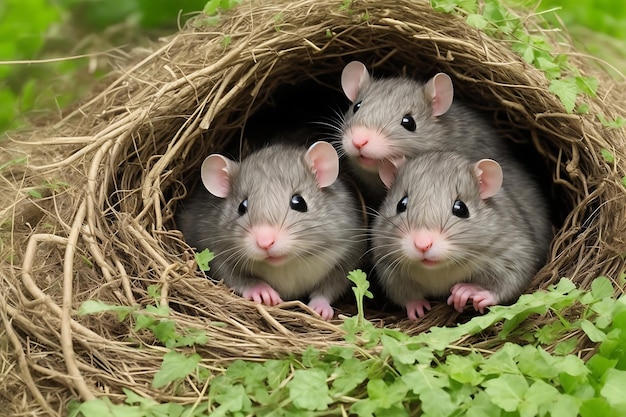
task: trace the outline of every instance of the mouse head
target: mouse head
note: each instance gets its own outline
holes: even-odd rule
[[[235,162],[220,154],[211,154],[203,162],[201,169],[201,177],[203,184],[208,191],[215,196],[221,198],[226,198],[232,192],[232,180],[239,170],[239,163]],[[339,171],[339,159],[336,151],[330,143],[321,141],[315,143],[308,148],[303,156],[303,160],[315,176],[318,187],[323,188],[330,186],[336,181]]]
[[[432,104],[432,116],[435,117],[445,114],[449,109],[453,100],[454,91],[451,78],[446,73],[438,73],[425,84],[424,91],[426,98],[430,100]],[[342,88],[346,96],[351,102],[355,102],[360,92],[371,83],[371,78],[365,65],[358,61],[352,61],[344,67],[341,77],[341,82]]]
[[[476,180],[478,183],[480,198],[484,200],[497,194],[501,188],[503,180],[503,174],[501,166],[495,161],[490,159],[482,159],[474,165],[474,172]],[[389,190],[393,186],[398,172],[406,161],[406,158],[402,157],[392,160],[387,160],[382,162],[379,169],[379,175],[381,180]]]

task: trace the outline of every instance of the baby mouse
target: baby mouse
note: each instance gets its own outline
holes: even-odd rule
[[[337,129],[341,138],[341,150],[347,157],[348,166],[365,188],[374,190],[371,194],[374,203],[380,202],[385,194],[385,189],[378,176],[378,169],[382,161],[396,159],[403,156],[411,157],[421,152],[432,150],[458,150],[474,159],[493,158],[500,160],[510,152],[493,127],[478,113],[461,103],[453,102],[454,89],[450,76],[440,72],[424,84],[406,77],[373,79],[362,62],[354,61],[346,65],[341,76],[342,89],[352,104],[344,115]]]
[[[331,305],[351,286],[346,274],[356,267],[365,250],[363,217],[351,190],[338,178],[339,162],[336,150],[328,142],[316,142],[307,149],[282,143],[272,144],[251,154],[239,164],[219,154],[210,155],[204,160],[201,170],[202,182],[206,188],[200,187],[186,200],[177,214],[177,224],[189,245],[201,250],[207,248],[214,252],[215,257],[211,265],[214,278],[221,279],[243,297],[268,305],[275,305],[285,300],[308,296],[310,300],[308,305],[325,320],[331,320],[334,313]]]
[[[372,226],[372,242],[376,271],[383,289],[392,301],[406,308],[408,317],[415,321],[431,308],[429,297],[447,297],[447,303],[461,313],[468,300],[472,302],[474,309],[481,312],[488,306],[513,302],[527,289],[531,279],[545,261],[551,238],[551,228],[547,206],[537,185],[520,166],[512,162],[502,166],[492,159],[474,160],[458,152],[429,151],[418,155],[414,159],[381,165],[381,179],[390,189]]]

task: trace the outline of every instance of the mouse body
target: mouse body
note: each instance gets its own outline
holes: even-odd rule
[[[457,150],[473,158],[494,158],[499,160],[509,158],[510,150],[484,116],[462,103],[453,100],[454,92],[452,81],[448,75],[440,72],[424,83],[405,77],[373,79],[363,63],[354,60],[344,67],[341,78],[342,88],[346,96],[352,103],[341,119],[337,128],[340,139],[340,148],[350,170],[364,189],[369,191],[368,199],[372,206],[378,206],[385,194],[386,190],[378,175],[379,168],[382,163],[404,157],[412,157],[421,152],[433,150]]]
[[[204,187],[199,186],[183,204],[177,215],[177,224],[189,245],[199,250],[209,249],[216,255],[211,264],[211,274],[244,297],[268,305],[275,305],[285,300],[309,297],[309,306],[327,321],[334,315],[332,305],[351,285],[346,275],[358,265],[366,246],[362,211],[349,187],[338,176],[339,164],[337,152],[328,142],[316,142],[308,148],[279,143],[270,145],[254,152],[239,163],[216,153],[207,157],[202,166],[202,179]]]
[[[552,233],[548,206],[535,180],[515,161],[507,160],[501,164],[491,159],[475,159],[459,152],[443,151],[427,151],[399,163],[382,165],[380,172],[382,180],[390,188],[372,225],[372,242],[375,269],[381,286],[389,298],[397,304],[406,308],[408,317],[413,320],[423,316],[431,307],[429,298],[444,298],[461,313],[469,300],[475,310],[483,312],[486,307],[513,302],[526,290],[531,280],[547,257]]]

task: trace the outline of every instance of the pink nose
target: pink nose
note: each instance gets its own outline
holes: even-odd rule
[[[425,252],[432,247],[433,242],[432,237],[427,235],[421,234],[420,234],[414,237],[414,246],[419,250],[422,252]]]
[[[262,249],[268,249],[275,244],[276,236],[277,234],[275,229],[269,226],[259,226],[253,231],[256,241],[257,245]]]
[[[355,148],[360,149],[368,143],[368,138],[365,136],[359,135],[361,136],[357,136],[353,137],[352,142],[355,147]]]

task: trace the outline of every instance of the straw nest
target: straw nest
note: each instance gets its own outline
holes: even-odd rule
[[[624,130],[603,128],[595,115],[613,118],[621,111],[612,83],[604,78],[597,99],[590,100],[590,113],[580,116],[567,113],[557,98],[548,91],[549,83],[543,73],[527,65],[506,41],[494,40],[456,18],[432,11],[427,1],[354,1],[347,11],[339,0],[274,1],[243,4],[224,16],[218,26],[200,26],[201,19],[122,69],[86,102],[57,122],[15,135],[3,143],[3,161],[27,156],[29,162],[4,168],[0,196],[2,231],[2,293],[1,304],[3,361],[0,397],[16,413],[61,415],[69,399],[109,395],[118,399],[124,386],[161,400],[192,401],[197,394],[152,389],[150,383],[162,359],[163,351],[146,332],[135,332],[131,320],[118,321],[112,314],[80,316],[75,312],[86,299],[127,306],[155,304],[146,289],[155,283],[161,286],[159,302],[170,306],[172,317],[180,328],[201,328],[209,332],[210,342],[196,348],[207,363],[219,369],[236,358],[259,360],[300,352],[309,344],[321,349],[343,341],[340,327],[313,317],[300,301],[269,308],[246,301],[198,273],[192,255],[172,221],[177,204],[195,184],[200,163],[210,152],[253,148],[273,123],[288,126],[290,120],[305,122],[321,108],[344,109],[339,88],[340,69],[352,59],[362,60],[377,74],[391,73],[424,76],[440,70],[452,75],[459,98],[472,97],[472,103],[492,113],[511,139],[527,143],[544,170],[554,195],[556,232],[548,262],[536,277],[531,290],[546,287],[565,275],[585,289],[596,276],[616,277],[625,269],[622,254],[626,252],[626,200],[621,179],[626,176]],[[410,323],[399,310],[370,307],[366,314],[379,324],[417,333],[433,325],[452,324],[461,319],[446,306],[438,305],[422,322]],[[484,335],[463,340],[462,344],[496,349],[502,342]],[[583,335],[577,348],[582,352],[594,347]],[[616,156],[611,164],[601,157],[602,148]],[[340,313],[352,314],[349,301]],[[548,315],[528,320],[553,320]],[[32,189],[44,195],[34,199]]]

